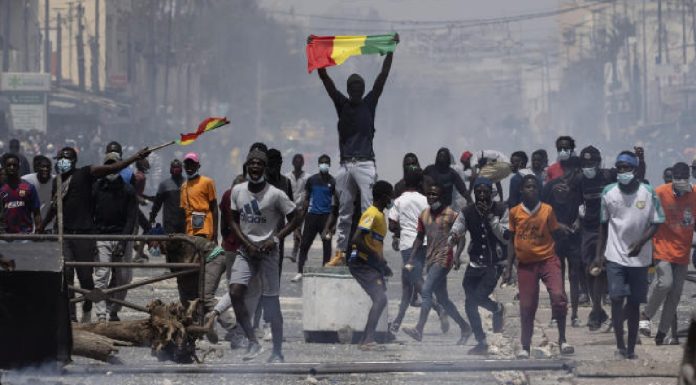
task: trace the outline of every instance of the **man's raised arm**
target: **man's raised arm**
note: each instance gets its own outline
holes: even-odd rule
[[[382,70],[377,77],[373,86],[372,91],[376,97],[381,96],[382,92],[390,71],[393,59],[393,52],[387,53],[383,62]],[[398,33],[394,35],[394,40],[399,44],[399,35]]]
[[[324,86],[329,96],[333,99],[335,94],[338,92],[335,85],[333,81],[328,74],[326,69],[324,68],[319,68],[317,71],[320,79],[321,79]]]

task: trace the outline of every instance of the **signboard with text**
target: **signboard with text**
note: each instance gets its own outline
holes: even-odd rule
[[[14,130],[47,132],[47,94],[50,90],[51,84],[49,74],[41,73],[28,73],[6,72],[0,74],[0,92],[7,97],[10,103],[9,115],[11,126]]]

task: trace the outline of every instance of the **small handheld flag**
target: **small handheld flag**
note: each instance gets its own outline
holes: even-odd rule
[[[180,139],[176,141],[177,144],[182,145],[188,145],[192,143],[200,136],[204,133],[215,129],[222,126],[226,125],[230,123],[225,117],[221,118],[211,117],[206,119],[200,123],[197,130],[192,133],[180,134]]]

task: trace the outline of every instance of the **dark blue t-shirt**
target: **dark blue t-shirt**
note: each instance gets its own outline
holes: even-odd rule
[[[320,173],[318,173],[311,176],[307,181],[305,185],[306,193],[310,200],[308,212],[317,215],[327,214],[331,213],[333,197],[335,189],[335,180],[330,174],[324,179]]]

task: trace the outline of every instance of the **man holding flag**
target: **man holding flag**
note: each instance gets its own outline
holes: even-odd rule
[[[340,168],[336,176],[336,188],[339,198],[339,217],[337,229],[337,253],[326,266],[336,266],[345,264],[345,253],[349,245],[354,207],[354,202],[359,192],[361,203],[361,211],[365,211],[371,204],[371,190],[377,176],[373,143],[375,130],[374,119],[378,100],[381,95],[390,70],[396,45],[399,41],[399,34],[392,35],[362,36],[309,37],[307,46],[308,66],[309,70],[316,68],[326,90],[333,102],[338,116],[338,126],[340,158]],[[347,81],[348,98],[338,90],[324,67],[342,63],[348,56],[375,53],[386,54],[381,71],[377,77],[371,91],[363,97],[365,90],[365,82],[359,74],[351,74]]]

